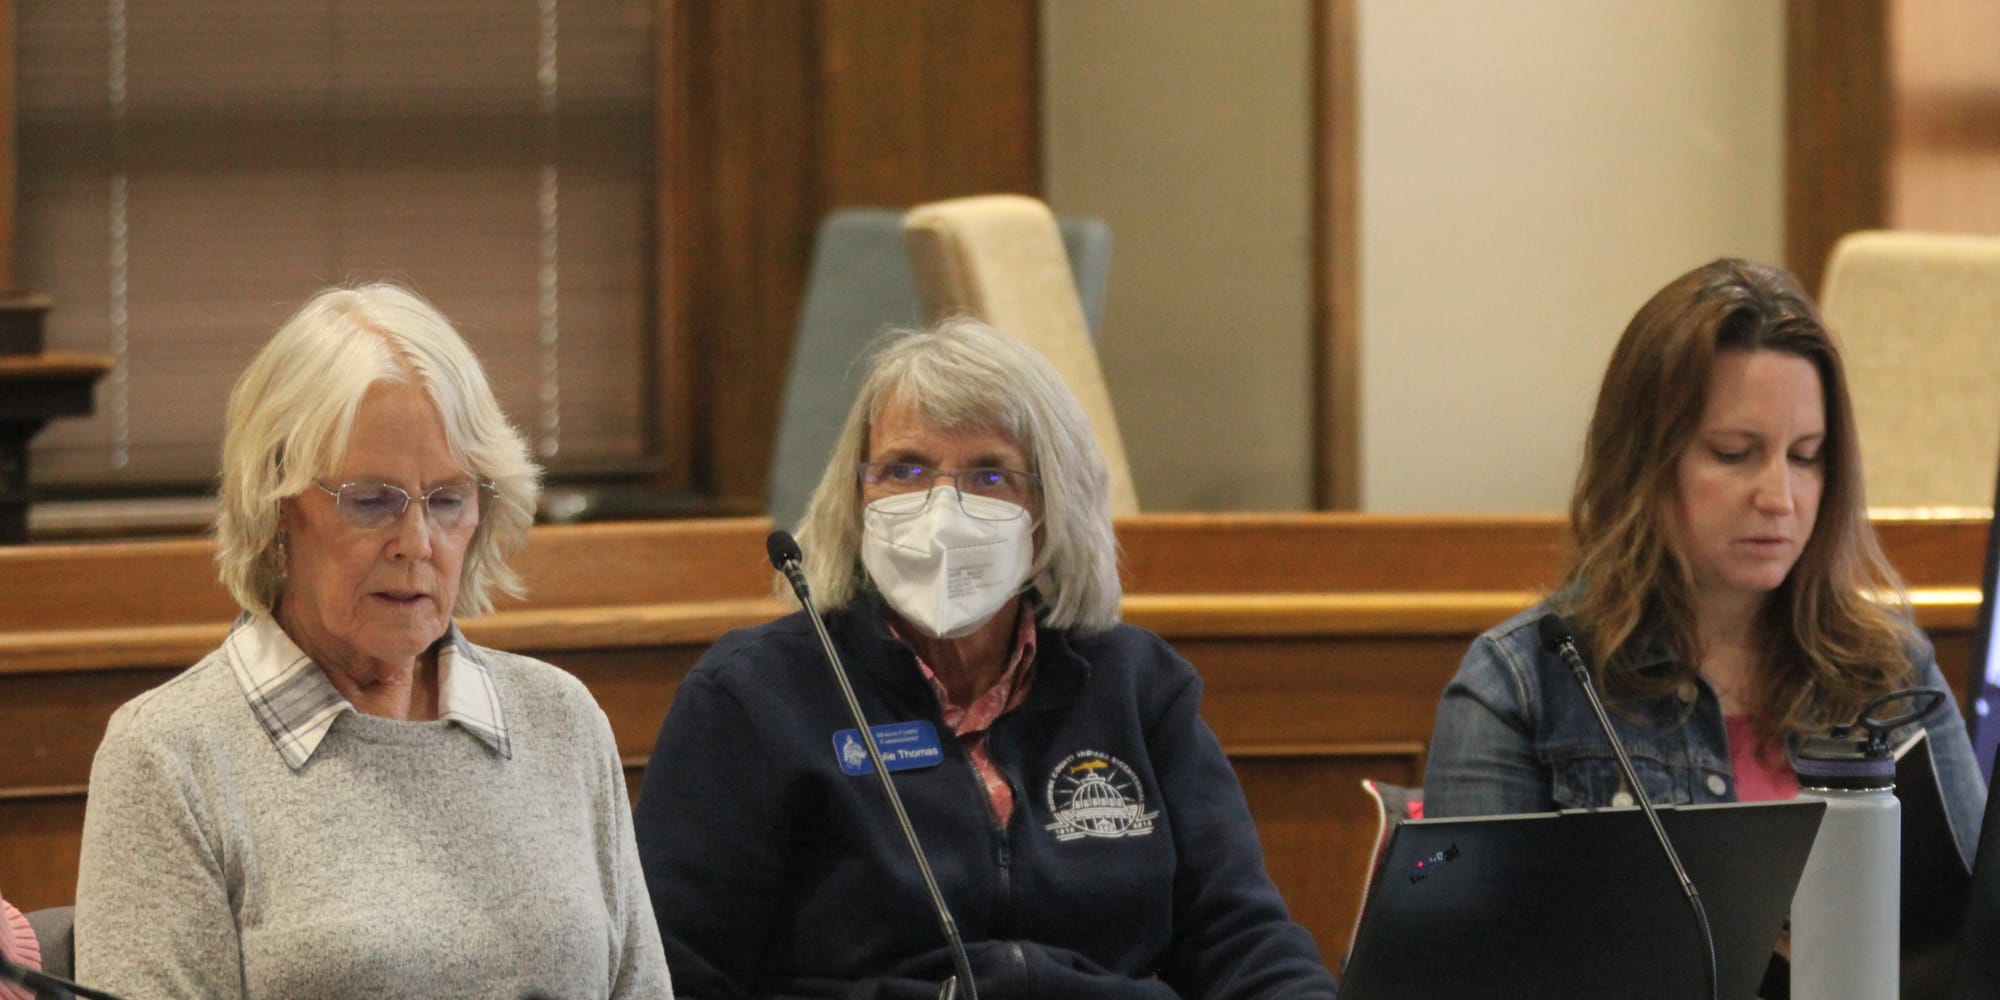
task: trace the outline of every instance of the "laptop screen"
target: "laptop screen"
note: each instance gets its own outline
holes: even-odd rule
[[[1648,823],[1637,808],[1411,821],[1394,828],[1343,973],[1341,1000],[1511,1000],[1556,997],[1619,997],[1623,1000],[1677,1000],[1706,995],[1707,963],[1695,919]],[[1705,903],[1713,933],[1723,997],[1753,997],[1770,958],[1825,808],[1821,801],[1662,807],[1658,811]]]
[[[1989,793],[1961,924],[1958,931],[1955,967],[1949,996],[1950,1000],[1989,1000],[2000,995],[2000,958],[1996,958],[1996,946],[2000,946],[2000,797]],[[1993,601],[1989,552],[1988,594],[1982,623],[1989,622]],[[1992,750],[1982,750],[1980,760],[1990,770],[1994,763]],[[1981,728],[1989,733],[2000,727],[1990,715]]]

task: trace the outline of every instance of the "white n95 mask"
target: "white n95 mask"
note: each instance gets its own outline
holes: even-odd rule
[[[863,513],[862,563],[889,606],[920,631],[935,638],[954,639],[970,634],[988,622],[1026,583],[1033,559],[1032,519],[1024,507],[1001,500],[975,495],[960,495],[954,486],[937,485],[931,490],[887,497],[868,504]]]

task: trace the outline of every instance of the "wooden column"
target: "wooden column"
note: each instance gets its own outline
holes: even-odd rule
[[[1789,0],[1786,13],[1787,45],[1785,151],[1785,253],[1787,265],[1809,293],[1817,294],[1828,255],[1840,236],[1858,229],[1881,227],[1887,223],[1888,201],[1887,171],[1892,137],[1892,105],[1888,0],[1843,0],[1834,4],[1810,0]]]
[[[1315,0],[1311,9],[1313,43],[1313,225],[1312,232],[1314,459],[1313,504],[1319,510],[1358,510],[1361,506],[1361,339],[1359,301],[1358,20],[1356,0]]]
[[[660,87],[662,350],[661,440],[687,439],[669,459],[672,484],[712,495],[722,510],[761,511],[785,374],[816,228],[827,212],[844,207],[900,207],[964,194],[1040,192],[1038,9],[1035,0],[843,0],[806,4],[783,0],[746,0],[724,4],[662,0],[665,30]]]
[[[15,52],[16,38],[15,6],[13,0],[0,0],[0,293],[16,289],[15,258],[15,240],[17,205],[17,133]]]

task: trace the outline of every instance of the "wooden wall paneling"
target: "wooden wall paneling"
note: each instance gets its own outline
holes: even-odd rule
[[[772,525],[766,517],[649,522],[611,522],[589,525],[543,526],[533,529],[530,543],[514,558],[530,589],[524,601],[502,601],[501,610],[529,607],[587,607],[756,598],[772,593],[773,577],[764,543]]]
[[[1888,0],[1848,0],[1829,4],[1816,0],[1788,0],[1786,7],[1785,254],[1788,267],[1810,293],[1819,290],[1828,253],[1841,236],[1856,229],[1878,228],[1888,223],[1887,169],[1893,135]]]
[[[1257,752],[1274,748],[1427,740],[1437,697],[1456,669],[1469,641],[1492,622],[1473,628],[1440,630],[1433,635],[1398,637],[1354,636],[1329,623],[1318,635],[1277,640],[1254,637],[1219,639],[1163,631],[1174,638],[1175,648],[1197,668],[1204,680],[1204,717],[1224,745]]]
[[[67,905],[73,902],[84,806],[80,789],[55,792],[0,790],[0,888],[8,902],[25,911],[51,906]]]
[[[954,196],[997,192],[1040,193],[1038,10],[1034,0],[876,0],[825,6],[823,24],[821,130],[826,139],[822,166],[827,208],[878,206],[899,207]]]
[[[1429,696],[1423,696],[1421,709],[1384,715],[1365,703],[1351,702],[1337,715],[1320,717],[1324,728],[1337,731],[1338,740],[1291,746],[1265,732],[1260,743],[1225,742],[1258,825],[1269,868],[1297,919],[1311,930],[1330,962],[1344,954],[1363,884],[1360,878],[1371,849],[1376,818],[1357,784],[1364,776],[1407,786],[1421,784],[1423,738],[1372,744],[1346,724],[1355,720],[1396,718],[1428,728]],[[10,898],[27,907],[58,905],[71,899],[83,810],[82,787],[39,785],[0,790],[0,871]],[[643,778],[643,764],[672,688],[700,649],[641,651],[602,659],[574,651],[557,656],[585,679],[612,718],[633,795]],[[1227,689],[1207,700],[1207,715],[1220,732],[1235,728],[1227,719],[1240,716]],[[1962,629],[1939,645],[1969,651],[1969,638]],[[1470,636],[1439,642],[1441,652],[1449,653]],[[92,746],[101,727],[83,726]],[[1203,671],[1211,680],[1227,671],[1213,666]],[[36,728],[56,726],[56,718],[42,718]]]
[[[60,673],[0,673],[0,736],[4,736],[5,753],[0,753],[0,796],[28,789],[81,788],[89,781],[89,768],[106,723],[116,708],[147,690],[166,682],[188,663],[152,667]],[[7,882],[0,878],[0,892],[9,891]]]
[[[686,482],[732,512],[761,511],[782,389],[817,225],[828,210],[849,205],[896,205],[985,190],[1039,191],[1035,0],[923,2],[906,0],[801,4],[780,0],[711,4],[662,0],[667,28],[661,139],[663,235],[662,390],[681,394],[663,407],[661,436],[686,433]]]
[[[1527,590],[1546,589],[1559,578],[1567,543],[1566,521],[1553,515],[1443,517],[1336,513],[1296,515],[1226,514],[1158,514],[1120,521],[1118,529],[1123,550],[1122,570],[1130,593],[1178,593]]]
[[[15,51],[15,6],[13,0],[0,0],[0,291],[18,291],[15,272],[15,235],[17,212],[17,135]]]
[[[73,902],[85,798],[91,763],[108,717],[120,704],[170,679],[180,666],[165,669],[115,670],[62,674],[0,674],[0,732],[7,752],[0,754],[0,890],[7,900],[24,910]]]
[[[1357,3],[1353,0],[1315,0],[1311,5],[1312,53],[1312,195],[1314,219],[1311,236],[1314,393],[1314,507],[1323,510],[1353,510],[1361,508],[1361,338],[1359,302],[1359,224]]]
[[[668,332],[684,360],[685,405],[669,409],[692,424],[687,458],[692,485],[729,506],[751,511],[760,507],[777,399],[802,289],[812,230],[820,214],[814,74],[818,13],[825,5],[756,1],[725,4],[682,2],[669,6],[668,132],[661,138],[669,186],[668,288],[676,298],[665,315],[681,328]]]
[[[927,188],[908,191],[906,201],[911,204],[955,196],[989,193],[1042,194],[1041,65],[1040,0],[957,0],[953,3],[919,3],[923,18],[924,91],[928,96],[922,115],[930,180]]]
[[[1308,754],[1231,754],[1264,850],[1267,868],[1296,921],[1311,931],[1328,966],[1338,971],[1350,943],[1365,886],[1365,874],[1374,846],[1377,824],[1375,808],[1359,785],[1364,778],[1408,786],[1421,785],[1423,748],[1421,743],[1377,748],[1358,747]]]

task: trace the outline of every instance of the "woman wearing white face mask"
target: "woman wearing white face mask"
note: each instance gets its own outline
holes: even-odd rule
[[[1309,935],[1290,919],[1269,879],[1234,772],[1199,715],[1200,681],[1159,637],[1117,621],[1120,594],[1105,468],[1079,404],[1042,356],[1010,335],[960,319],[926,332],[892,335],[879,350],[799,532],[805,572],[959,928],[981,997],[1333,997],[1334,986]],[[853,727],[808,619],[801,613],[724,637],[681,685],[654,752],[636,812],[642,859],[677,989],[687,996],[933,997],[952,968],[925,891],[866,756],[854,757]]]

